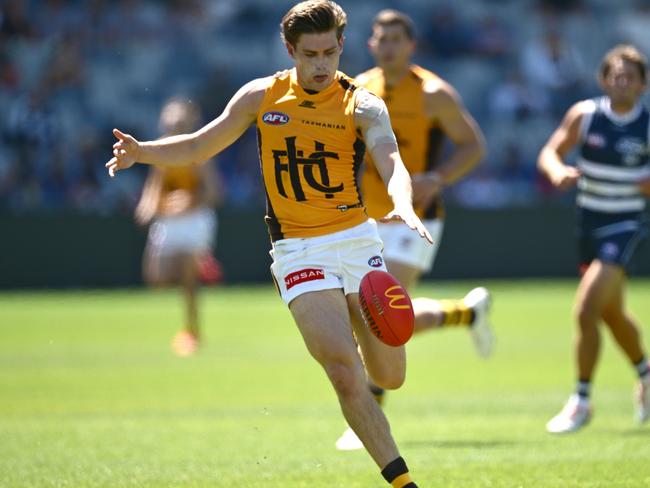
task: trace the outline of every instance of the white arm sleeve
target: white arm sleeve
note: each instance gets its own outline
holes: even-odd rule
[[[362,129],[366,146],[369,151],[373,149],[376,145],[384,143],[397,143],[396,138],[391,126],[390,120],[387,108],[383,100],[365,89],[359,88],[356,94],[355,118],[358,118]]]

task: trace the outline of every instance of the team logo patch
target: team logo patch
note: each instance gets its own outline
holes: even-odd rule
[[[368,260],[369,267],[370,266],[376,268],[378,268],[382,266],[383,262],[383,260],[381,256],[377,255],[372,257]]]
[[[302,283],[317,280],[322,280],[325,278],[324,269],[307,268],[289,274],[284,277],[285,285],[287,290],[291,289],[292,287]]]
[[[616,142],[615,149],[623,155],[622,161],[625,166],[636,166],[640,164],[641,158],[645,156],[647,152],[647,147],[642,139],[629,137],[631,138],[622,137]]]
[[[590,146],[600,148],[605,146],[606,144],[606,140],[604,136],[600,134],[596,133],[592,133],[587,136],[586,140],[586,144]]]
[[[287,114],[281,112],[271,111],[265,113],[262,118],[264,123],[270,125],[283,125],[289,122],[290,118]]]

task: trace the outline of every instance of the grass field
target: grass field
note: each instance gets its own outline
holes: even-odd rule
[[[320,368],[310,359],[285,307],[270,286],[263,287],[210,289],[203,296],[206,343],[198,356],[182,360],[171,355],[169,343],[181,316],[177,294],[136,290],[90,292],[0,293],[0,487],[385,487],[374,463],[364,451],[343,453],[332,448],[344,425],[335,397]],[[571,305],[575,281],[489,282],[495,301],[493,320],[499,337],[495,356],[486,362],[478,359],[464,330],[449,330],[416,337],[408,346],[409,366],[406,386],[388,396],[386,410],[401,451],[420,487],[544,487],[650,487],[650,425],[641,428],[633,422],[632,389],[636,376],[607,336],[594,391],[595,416],[591,425],[581,434],[557,438],[544,433],[544,423],[559,409],[573,386]],[[630,305],[650,336],[650,280],[634,280],[629,287]],[[447,297],[463,294],[472,284],[458,282],[424,286],[417,290],[430,296]]]

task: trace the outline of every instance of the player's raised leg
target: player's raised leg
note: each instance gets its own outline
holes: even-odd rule
[[[377,339],[363,321],[359,305],[358,293],[351,293],[346,296],[355,337],[360,349],[368,376],[373,384],[382,389],[396,389],[402,386],[405,378],[406,368],[406,358],[404,346],[393,347],[385,344]]]
[[[489,292],[483,287],[474,289],[468,293],[464,299],[456,300],[437,300],[421,297],[413,299],[413,303],[415,318],[415,328],[414,333],[420,333],[430,329],[448,326],[464,326],[470,331],[477,353],[482,357],[488,357],[491,353],[494,341],[494,337],[489,319],[489,314],[491,301]],[[415,266],[406,264],[395,260],[386,260],[387,269],[406,289],[413,288],[418,281],[422,270]],[[360,449],[364,446],[351,428],[347,428],[334,444],[338,450],[355,450]],[[383,405],[385,397],[385,388],[373,381],[371,376],[368,387],[379,405]],[[368,330],[364,325],[363,329]],[[380,343],[384,347],[389,347]]]

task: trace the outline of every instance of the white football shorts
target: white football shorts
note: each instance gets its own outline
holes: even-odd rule
[[[384,258],[388,261],[395,262],[416,268],[423,272],[431,271],[440,243],[444,225],[442,220],[438,219],[422,221],[434,240],[433,245],[402,222],[378,223],[378,232],[384,244]]]
[[[295,298],[307,292],[341,288],[346,295],[358,292],[360,282],[364,275],[373,269],[386,270],[382,255],[382,242],[378,235],[376,222],[372,219],[349,229],[321,236],[306,238],[289,238],[276,241],[270,253],[273,259],[271,270],[282,299],[288,304]]]
[[[150,227],[148,237],[148,245],[153,253],[163,256],[185,253],[199,252],[211,249],[217,228],[217,219],[214,210],[204,207],[199,207],[179,215],[160,217],[156,218]]]

